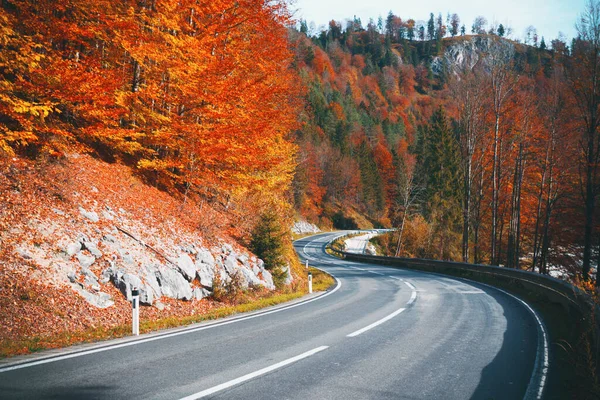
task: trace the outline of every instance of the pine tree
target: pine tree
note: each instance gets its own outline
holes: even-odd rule
[[[497,29],[497,32],[498,36],[503,37],[505,33],[505,29],[503,25],[504,24],[500,24]]]
[[[266,211],[260,218],[252,232],[250,244],[250,248],[258,257],[264,261],[264,265],[267,270],[274,271],[278,271],[285,265],[284,252],[284,239],[285,233],[280,222],[277,214],[272,211]]]
[[[456,136],[443,109],[439,107],[433,114],[423,140],[422,171],[423,175],[422,180],[426,183],[425,202],[425,211],[430,221],[435,227],[439,257],[443,259],[450,259],[455,257],[460,247],[459,235],[461,218],[461,173],[459,148]]]

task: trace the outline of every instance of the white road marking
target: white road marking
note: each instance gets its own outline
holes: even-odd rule
[[[40,359],[35,361],[21,363],[0,368],[0,373],[16,370],[59,361],[83,356],[140,344],[187,334],[227,325],[260,317],[271,314],[287,310],[307,304],[324,298],[334,293],[339,290],[342,284],[336,277],[332,275],[337,284],[334,289],[317,297],[298,303],[268,311],[261,312],[243,317],[202,326],[195,328],[190,328],[180,331],[128,342],[119,344],[104,346],[74,353]]]
[[[370,270],[367,270],[367,272],[378,275],[382,276],[386,275],[385,274]]]
[[[328,346],[322,346],[270,366],[248,374],[213,387],[180,399],[181,400],[194,400],[199,399],[229,388],[268,373],[303,359],[311,356],[328,348]]]
[[[413,291],[416,291],[417,290],[415,286],[411,283],[406,281],[405,284],[410,287]]]
[[[524,397],[525,400],[534,399],[538,400],[542,399],[549,368],[549,350],[548,335],[544,324],[541,319],[532,307],[520,298],[504,290],[478,281],[477,284],[486,286],[499,291],[515,299],[526,307],[537,322],[538,330],[538,348],[536,354],[536,359],[528,387]],[[463,278],[464,280],[471,281],[470,279]]]
[[[359,335],[385,322],[391,319],[399,314],[404,311],[405,311],[406,308],[400,308],[391,314],[365,327],[347,335],[347,337],[354,337]]]
[[[413,290],[411,296],[411,297],[408,302],[407,305],[409,305],[413,303],[414,303],[414,300],[415,302],[417,296],[417,292]]]

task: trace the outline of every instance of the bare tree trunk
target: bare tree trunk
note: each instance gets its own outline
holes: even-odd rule
[[[464,194],[463,217],[463,224],[462,247],[462,258],[465,263],[469,261],[469,227],[470,223],[471,203],[471,160],[467,158],[466,163],[467,165],[465,169],[464,184]]]
[[[542,170],[540,189],[537,199],[536,221],[534,233],[533,254],[533,258],[532,263],[531,270],[534,271],[539,260],[540,244],[541,246],[540,237],[540,224],[542,215],[541,215],[543,199],[544,190],[546,183],[546,176],[548,168],[550,154],[551,142],[550,140],[547,145],[545,158]]]
[[[496,253],[497,235],[498,207],[498,202],[499,186],[498,188],[499,174],[498,168],[499,162],[499,115],[497,114],[495,121],[493,149],[492,181],[492,212],[491,231],[490,264],[495,265],[497,261]]]
[[[484,169],[482,167],[480,171],[480,177],[476,205],[474,223],[474,263],[477,264],[481,263],[480,247],[479,238],[479,234],[481,223],[481,205],[483,198]]]
[[[406,209],[403,214],[401,225],[399,232],[399,238],[398,238],[396,251],[394,256],[398,258],[401,252],[402,240],[405,223],[407,213]]]

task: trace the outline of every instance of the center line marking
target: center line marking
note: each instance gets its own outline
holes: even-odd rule
[[[404,311],[407,308],[400,308],[391,314],[363,328],[352,333],[347,335],[347,337],[354,337],[359,335],[385,322],[389,320]]]
[[[255,378],[273,371],[303,359],[311,356],[328,348],[328,346],[322,346],[270,366],[248,374],[213,387],[180,399],[181,400],[192,400],[199,399],[229,388]]]

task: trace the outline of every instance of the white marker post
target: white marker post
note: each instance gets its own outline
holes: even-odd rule
[[[131,294],[132,292],[132,313],[133,311],[132,320],[132,334],[138,336],[139,334],[139,289],[135,288],[133,288]]]
[[[308,271],[309,265],[308,264],[308,260],[305,261],[305,266]]]
[[[312,274],[310,271],[308,274],[308,290],[309,294],[313,293],[312,282]]]

